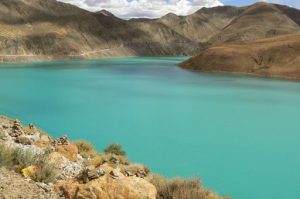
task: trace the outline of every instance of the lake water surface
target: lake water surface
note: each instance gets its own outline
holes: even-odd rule
[[[74,139],[85,139],[96,145],[99,151],[112,142],[122,143],[132,161],[141,162],[149,166],[152,170],[168,177],[182,176],[186,177],[199,176],[207,187],[212,188],[222,194],[230,195],[235,199],[296,199],[300,197],[300,82],[294,82],[232,75],[206,74],[186,71],[175,66],[185,58],[153,57],[155,58],[131,58],[105,59],[89,61],[73,61],[36,63],[32,64],[8,64],[0,66],[0,113],[19,119],[24,123],[33,122],[56,137],[65,134]]]

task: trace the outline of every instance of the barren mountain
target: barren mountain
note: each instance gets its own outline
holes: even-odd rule
[[[239,8],[227,6],[223,6],[225,7],[203,8],[195,13],[191,15],[185,16],[178,16],[171,13],[157,20],[159,22],[164,24],[171,29],[184,36],[194,41],[201,42],[207,42],[212,36],[222,32],[223,28],[225,27],[232,21],[241,14],[244,8]]]
[[[249,42],[242,44],[225,44],[209,48],[197,56],[192,58],[187,61],[182,63],[181,66],[187,69],[210,72],[234,72],[252,74],[270,77],[276,77],[292,79],[300,79],[300,33],[295,34],[286,35],[260,40],[253,42]]]
[[[162,55],[172,55],[191,54],[194,52],[200,51],[201,45],[190,40],[178,34],[162,24],[154,23],[146,23],[135,21],[131,21],[122,20],[108,13],[103,11],[96,13],[89,12],[68,4],[62,3],[55,0],[6,0],[0,2],[0,54],[3,61],[20,60],[75,58],[114,56]]]
[[[225,42],[236,42],[259,39],[276,36],[282,34],[299,32],[300,10],[273,4],[262,3],[240,8],[227,6],[211,8],[204,8],[189,16],[178,16],[174,14],[169,14],[159,19],[141,19],[123,20],[104,10],[94,13],[84,10],[72,5],[52,0],[5,0],[0,2],[0,61],[36,60],[107,57],[122,56],[149,56],[172,55],[197,55],[209,46]]]
[[[252,41],[257,39],[261,39],[285,34],[294,33],[300,30],[300,28],[298,24],[300,16],[300,11],[290,8],[279,5],[272,4],[266,3],[257,3],[249,7],[245,7],[243,12],[237,17],[228,24],[222,31],[211,38],[209,42],[213,44],[220,43],[229,42]]]

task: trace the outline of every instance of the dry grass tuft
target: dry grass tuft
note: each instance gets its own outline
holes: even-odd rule
[[[12,149],[7,147],[2,144],[0,144],[0,166],[5,167],[12,167],[14,164],[15,155],[15,151]]]
[[[31,176],[32,179],[37,182],[50,183],[56,182],[57,179],[59,175],[59,173],[57,169],[54,168],[56,167],[52,164],[47,163],[47,162],[42,161],[37,164],[37,171],[33,174]]]
[[[115,144],[111,144],[104,149],[104,152],[107,154],[113,154],[121,156],[125,156],[126,155],[126,151],[123,150],[121,145],[119,144],[117,144],[113,143]]]
[[[81,140],[79,141],[77,141],[73,143],[77,146],[79,154],[84,158],[95,158],[98,154],[96,150],[95,150],[93,145],[91,143]]]
[[[164,178],[158,175],[152,175],[148,178],[150,182],[156,186],[158,192],[157,199],[229,199],[229,197],[223,197],[218,195],[210,190],[204,188],[201,183],[199,179],[189,179],[191,180],[183,179],[179,178],[171,180],[167,180]]]
[[[127,165],[126,165],[122,167],[121,168],[121,172],[124,173],[126,172],[124,171],[129,171],[133,174],[135,174],[139,172],[140,171],[144,171],[147,176],[150,172],[150,170],[147,166],[140,164],[129,164]]]

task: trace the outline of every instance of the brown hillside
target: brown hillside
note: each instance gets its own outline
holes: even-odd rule
[[[204,8],[191,15],[185,16],[178,16],[174,14],[169,14],[159,19],[145,19],[123,20],[104,10],[94,13],[84,10],[72,5],[52,0],[6,0],[0,2],[0,61],[39,60],[44,60],[78,58],[90,58],[124,56],[134,56],[197,55],[209,46],[226,42],[237,42],[260,39],[299,31],[300,11],[289,7],[279,5],[262,3],[240,8],[227,6],[211,8]]]
[[[210,72],[233,72],[253,74],[262,76],[287,78],[292,79],[300,79],[300,33],[288,35],[280,36],[268,39],[259,40],[254,42],[250,42],[242,44],[225,44],[209,48],[197,56],[192,58],[187,61],[182,63],[180,66],[187,69]]]
[[[194,41],[201,42],[207,42],[212,36],[217,34],[221,32],[223,28],[229,24],[233,20],[240,15],[244,8],[240,8],[228,6],[223,7],[207,8],[203,8],[191,15],[185,16],[178,16],[171,13],[157,20],[159,22],[164,24],[171,29],[184,36]]]
[[[218,44],[226,42],[232,42],[251,41],[259,39],[267,38],[285,34],[294,33],[300,31],[299,25],[296,23],[300,16],[300,12],[295,12],[295,9],[290,8],[286,7],[284,8],[278,5],[266,3],[257,3],[253,5],[245,8],[243,12],[229,24],[218,34],[211,38],[209,42],[213,44]],[[290,12],[290,16],[286,15]]]

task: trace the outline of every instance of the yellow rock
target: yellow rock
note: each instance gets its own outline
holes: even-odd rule
[[[38,168],[34,165],[27,167],[23,169],[22,168],[22,173],[24,177],[28,177],[35,173],[37,169]]]
[[[84,199],[156,199],[157,191],[154,185],[143,179],[135,177],[127,177],[121,176],[116,179],[112,179],[110,175],[106,175],[95,180],[93,180],[86,184],[82,184],[67,182],[61,184],[55,189],[63,191],[67,199],[73,199],[77,198]]]

